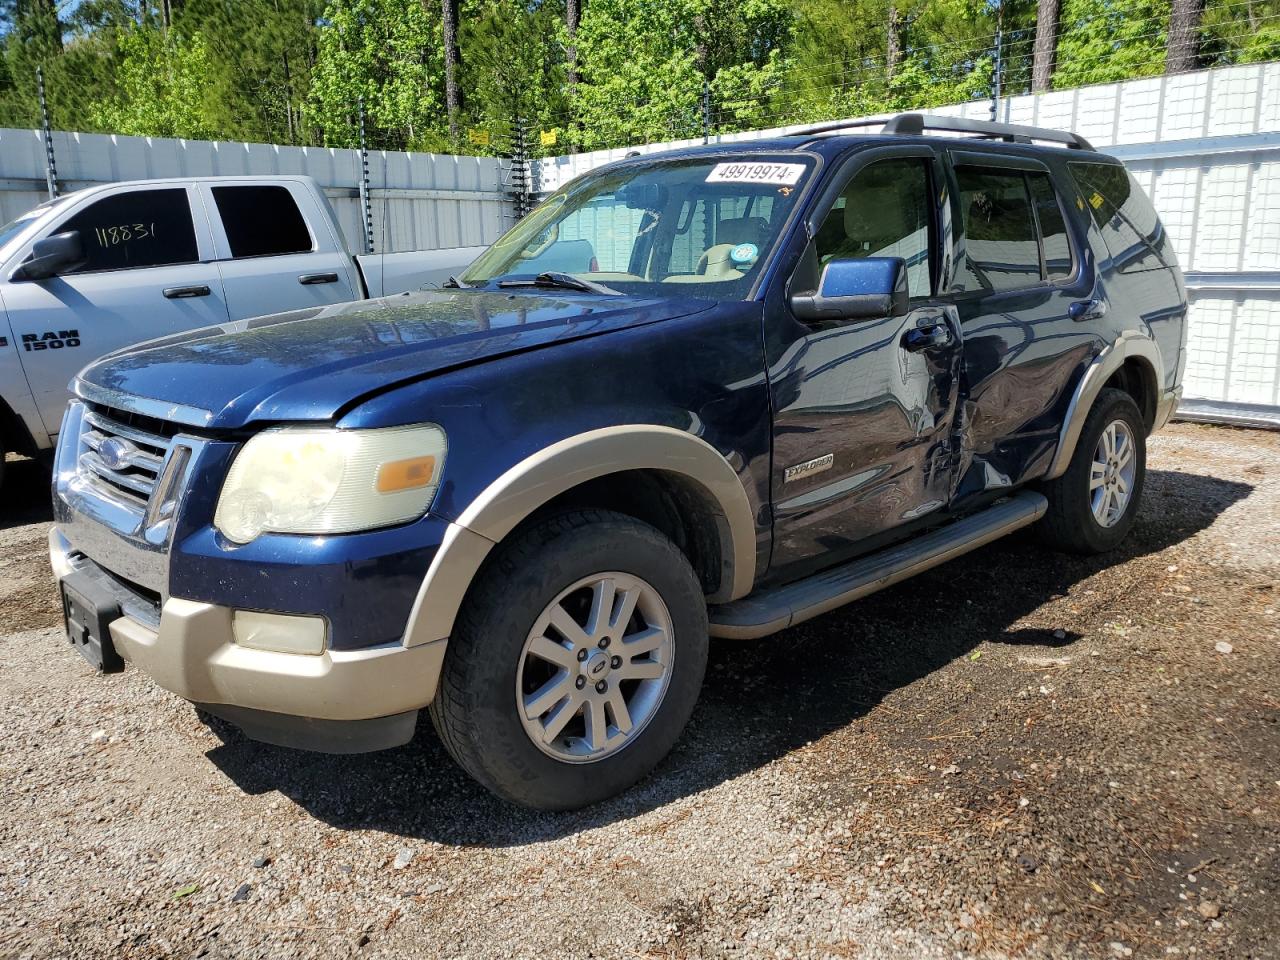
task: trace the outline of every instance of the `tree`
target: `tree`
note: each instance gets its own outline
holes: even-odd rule
[[[1168,20],[1168,4],[1155,0],[1064,0],[1059,46],[1054,84],[1059,89],[1159,74],[1164,68],[1165,36]]]
[[[461,56],[458,41],[459,8],[457,0],[441,0],[442,14],[442,37],[445,85],[445,97],[448,120],[449,137],[451,144],[456,143],[458,131],[458,117],[463,105],[462,93],[459,87],[459,77],[461,69]]]
[[[562,124],[568,106],[564,99],[565,73],[558,12],[548,5],[531,6],[521,0],[486,0],[472,9],[463,33],[466,84],[471,91],[470,106],[474,120],[495,137],[489,147],[501,153],[508,144],[514,120],[521,119],[538,129],[554,129]]]
[[[567,68],[567,80],[571,87],[577,84],[580,78],[577,63],[576,37],[581,17],[581,0],[565,0],[565,20],[567,40],[566,52]]]
[[[141,25],[127,31],[118,39],[123,58],[119,73],[120,89],[119,95],[97,101],[91,109],[93,119],[101,128],[127,135],[214,139],[220,134],[206,108],[211,90],[208,78],[211,72],[212,58],[208,45],[198,32],[189,37],[151,25]]]
[[[358,104],[363,99],[370,145],[390,149],[425,149],[446,147],[445,126],[441,123],[443,70],[440,31],[425,12],[420,0],[330,0],[321,19],[316,60],[306,108],[308,118],[319,128],[324,144],[354,147],[358,141]]]
[[[1172,0],[1165,60],[1165,72],[1172,74],[1192,71],[1200,68],[1200,28],[1206,0]]]
[[[1032,86],[1032,92],[1045,92],[1052,88],[1058,42],[1059,25],[1061,8],[1060,0],[1039,0],[1037,7]]]

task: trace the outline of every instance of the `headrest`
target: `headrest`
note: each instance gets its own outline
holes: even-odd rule
[[[735,245],[743,243],[752,243],[758,246],[763,243],[768,233],[768,221],[761,217],[742,217],[722,220],[717,223],[716,238],[718,243]]]

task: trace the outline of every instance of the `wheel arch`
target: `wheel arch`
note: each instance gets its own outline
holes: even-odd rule
[[[644,424],[610,427],[568,437],[520,461],[487,486],[448,528],[417,594],[403,641],[409,646],[448,638],[467,591],[491,550],[524,522],[558,503],[572,503],[575,494],[589,491],[598,496],[602,481],[616,481],[612,489],[642,476],[674,493],[676,515],[687,519],[692,511],[705,526],[704,559],[713,556],[719,571],[699,570],[711,602],[726,602],[746,595],[755,581],[756,537],[754,517],[747,494],[731,463],[705,440],[675,428]]]
[[[1154,427],[1158,402],[1164,391],[1162,372],[1164,368],[1158,345],[1148,335],[1138,332],[1126,332],[1098,354],[1081,377],[1071,398],[1059,437],[1057,449],[1043,479],[1054,480],[1065,472],[1073,456],[1086,419],[1098,396],[1106,386],[1116,386],[1134,397],[1149,432]]]

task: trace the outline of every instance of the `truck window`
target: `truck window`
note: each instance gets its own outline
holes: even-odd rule
[[[1014,289],[1036,284],[1042,279],[1039,246],[1032,207],[1024,173],[1014,170],[981,169],[965,166],[956,168],[964,233],[965,255],[961,260],[958,279],[964,291],[997,291]]]
[[[199,256],[187,190],[181,188],[130,191],[105,197],[95,201],[54,228],[55,232],[79,231],[86,261],[75,273],[142,268],[197,262]]]
[[[1098,227],[1104,243],[1122,272],[1133,272],[1164,267],[1175,263],[1168,239],[1152,206],[1139,186],[1121,165],[1088,162],[1071,162],[1069,168],[1081,191],[1082,201]]]
[[[860,170],[845,188],[817,231],[815,245],[819,269],[833,258],[902,257],[907,263],[909,293],[911,297],[928,297],[933,293],[930,257],[930,191],[927,163],[924,159],[905,158],[877,161]]]
[[[311,235],[296,202],[287,187],[267,185],[213,186],[212,192],[228,241],[233,259],[311,252],[314,248]]]
[[[1044,264],[1044,279],[1051,281],[1065,280],[1073,274],[1073,258],[1064,217],[1057,193],[1048,175],[1040,173],[1027,173],[1027,179],[1035,209],[1042,247]]]

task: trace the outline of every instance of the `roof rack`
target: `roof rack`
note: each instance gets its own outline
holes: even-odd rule
[[[986,139],[999,139],[1007,142],[1028,143],[1039,141],[1063,144],[1070,149],[1094,151],[1094,147],[1083,137],[1075,133],[1030,126],[916,113],[902,113],[885,121],[877,120],[839,121],[813,125],[789,132],[785,136],[805,136],[883,124],[879,133],[890,135],[918,136],[930,131],[964,133]]]

